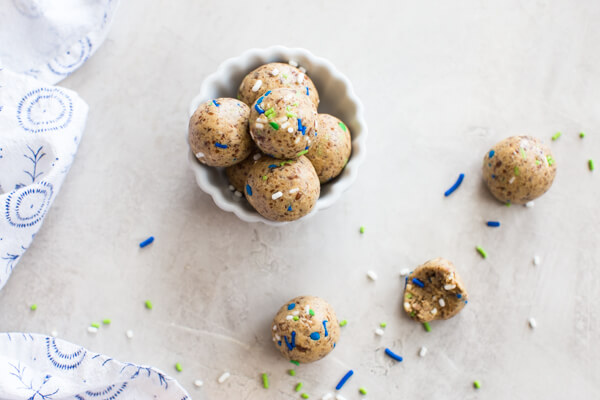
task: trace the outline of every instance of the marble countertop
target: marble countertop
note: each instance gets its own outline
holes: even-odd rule
[[[295,384],[301,381],[313,400],[330,391],[349,368],[356,372],[341,392],[347,399],[418,398],[473,399],[600,398],[600,313],[596,297],[600,292],[599,175],[587,169],[587,159],[600,160],[600,3],[596,1],[504,1],[493,4],[472,0],[451,2],[365,1],[250,2],[129,0],[121,3],[108,38],[91,60],[61,84],[77,91],[90,106],[88,125],[73,167],[39,234],[0,294],[0,330],[50,333],[121,360],[157,366],[177,378],[194,399],[296,399]],[[313,218],[279,228],[246,223],[219,209],[196,185],[186,162],[187,107],[203,79],[224,60],[249,48],[274,44],[303,47],[330,60],[352,80],[365,106],[369,128],[368,155],[355,184],[338,203]],[[496,203],[481,183],[481,157],[499,139],[524,132],[549,141],[559,168],[553,188],[530,208]],[[270,340],[270,322],[280,305],[301,293],[325,297],[348,323],[334,352],[320,362],[296,367],[296,378],[286,373],[292,365],[280,356]],[[398,273],[439,255],[455,262],[472,299],[457,318],[432,324],[432,333],[406,318],[401,309],[402,280]],[[113,323],[94,335],[87,332],[88,323],[110,317]],[[448,199],[442,195],[462,171],[467,175],[461,187]],[[386,346],[401,354],[405,361],[396,364],[382,353]],[[137,244],[151,234],[157,241],[141,250]],[[383,337],[373,334],[381,321],[388,323]],[[260,374],[270,375],[271,388],[263,389]],[[489,219],[502,221],[499,230],[484,226]],[[476,254],[476,244],[488,250],[487,260]],[[216,383],[223,371],[232,373],[228,382]],[[365,277],[370,268],[380,276],[376,282]],[[422,345],[430,350],[423,359],[417,355]],[[537,330],[528,327],[529,317],[537,319]],[[557,142],[549,139],[558,130],[564,134]],[[146,298],[155,303],[152,311],[144,308]],[[203,379],[203,388],[194,388],[194,379]],[[533,255],[540,255],[541,265],[532,265]],[[474,379],[482,382],[479,391],[471,387]],[[181,362],[184,371],[175,372],[174,363]],[[135,333],[130,341],[124,334],[129,328]],[[364,385],[369,395],[357,393]]]

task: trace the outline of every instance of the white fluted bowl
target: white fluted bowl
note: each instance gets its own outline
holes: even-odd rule
[[[367,127],[363,114],[363,106],[356,95],[348,78],[338,71],[332,63],[301,48],[288,48],[281,46],[274,46],[264,49],[250,49],[237,57],[228,59],[219,66],[217,70],[202,82],[199,94],[192,100],[189,110],[190,118],[200,104],[215,98],[224,97],[236,98],[238,88],[244,76],[259,66],[271,62],[286,62],[294,60],[307,70],[307,74],[313,81],[319,93],[320,98],[319,113],[328,113],[341,119],[350,129],[352,137],[352,154],[344,170],[337,178],[321,187],[321,194],[314,208],[306,218],[334,204],[356,179],[359,167],[364,161],[366,154]],[[238,198],[229,189],[229,184],[223,169],[205,166],[197,161],[190,149],[188,155],[189,164],[201,189],[212,197],[216,205],[223,210],[232,212],[242,220],[248,222],[262,222],[269,225],[278,226],[288,223],[268,220],[256,212],[244,198]]]

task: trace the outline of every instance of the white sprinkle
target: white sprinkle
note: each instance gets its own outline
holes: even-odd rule
[[[370,270],[367,273],[368,278],[369,278],[374,281],[378,280],[377,279],[377,275],[374,271]]]
[[[434,308],[430,311],[432,315],[436,315],[438,311],[437,308]]]
[[[306,135],[308,136],[305,136],[305,140],[310,143],[310,136]]]
[[[454,272],[451,272],[449,275],[448,279],[451,280],[455,279],[454,278]]]
[[[322,400],[332,400],[334,396],[332,393],[329,393],[325,394],[322,398]]]
[[[292,194],[298,192],[299,190],[299,188],[292,188],[294,189],[290,189],[289,192],[290,193]]]
[[[300,312],[297,310],[293,312],[294,317],[295,316],[298,316]]]
[[[96,333],[98,332],[98,328],[91,326],[88,327],[88,332],[91,333]]]
[[[287,129],[288,133],[291,133],[295,130],[291,127],[290,127]]]
[[[273,325],[273,329],[272,327],[273,331],[275,331],[277,330],[277,325]]]
[[[532,317],[533,318],[529,318],[528,322],[531,329],[535,329],[537,327],[537,323],[535,319]]]
[[[281,340],[281,337],[277,334],[275,334],[275,339],[277,340]]]
[[[299,69],[302,73],[306,73],[306,69],[303,67],[299,67]]]
[[[283,116],[277,120],[278,122],[282,123],[287,121],[288,119],[288,117],[287,116]]]
[[[203,158],[205,156],[204,153],[200,152],[199,152],[195,154],[196,158]]]
[[[288,63],[290,65],[295,66],[293,67],[298,67],[298,63],[294,60],[289,60]]]
[[[456,288],[456,285],[454,284],[446,284],[444,287],[445,290],[451,290]]]
[[[404,302],[404,308],[408,310],[409,309],[411,308],[409,303],[408,302]]]
[[[127,330],[126,333],[126,337],[130,339],[133,338],[134,334],[132,330]]]
[[[256,119],[256,122],[261,123],[267,123],[268,121],[268,119],[264,117],[262,115],[260,116]]]
[[[200,387],[204,386],[203,385],[203,381],[198,379],[194,381],[194,385],[199,388]]]
[[[541,260],[539,256],[537,255],[536,254],[533,258],[533,263],[535,266],[539,266],[541,264]]]
[[[261,123],[256,123],[255,126],[257,129],[263,129],[264,127],[265,126]]]
[[[293,318],[293,316],[291,315],[287,315],[286,318],[286,320],[292,320]]]
[[[229,372],[225,372],[218,378],[218,382],[220,383],[224,383],[230,376],[230,374]]]
[[[259,160],[262,156],[262,154],[258,153],[253,156],[254,161],[255,161]]]
[[[445,307],[445,300],[442,298],[440,298],[438,302],[440,306],[441,307]]]
[[[260,88],[261,87],[263,82],[261,81],[263,80],[257,80],[253,87],[252,86],[252,91],[255,92],[257,92]]]
[[[290,125],[289,122],[286,121],[285,123],[280,126],[282,127],[280,128],[285,129]]]
[[[280,191],[276,192],[272,194],[272,199],[274,200],[278,199],[283,196],[283,193]]]
[[[294,142],[297,143],[300,141],[301,136],[298,136],[295,140]],[[291,129],[293,128],[288,128]]]
[[[232,185],[229,185],[228,188],[230,191],[234,191],[235,189],[236,188]]]
[[[510,181],[509,179],[509,184],[511,184],[515,181],[515,177],[513,177],[515,176],[511,177]]]
[[[346,398],[341,395],[337,394],[336,396],[336,400],[346,400]]]
[[[410,271],[408,268],[405,268],[400,271],[400,276],[403,277],[409,275]]]
[[[56,330],[52,330],[50,334],[52,337],[56,337],[58,336],[58,332]]]
[[[277,76],[279,74],[279,70],[276,68],[274,68],[271,72],[272,76]]]
[[[530,201],[525,204],[525,205],[527,208],[531,208],[534,207],[534,201]]]
[[[383,329],[379,328],[378,328],[376,329],[375,330],[375,334],[379,336],[383,336],[384,334],[384,333]]]
[[[243,197],[242,196],[242,193],[236,190],[234,193],[235,196],[239,198]]]
[[[309,314],[310,308],[309,304],[308,306],[307,304],[305,308],[305,313],[308,314]]]
[[[419,354],[420,357],[424,357],[427,353],[427,348],[424,346],[423,345],[420,349]]]
[[[297,80],[299,84],[302,84],[304,80],[304,73],[300,73],[298,76],[298,79]]]
[[[314,122],[315,130],[318,130],[318,119],[319,118],[315,119],[315,124]]]
[[[276,342],[277,340],[274,336],[272,339],[273,342]]]

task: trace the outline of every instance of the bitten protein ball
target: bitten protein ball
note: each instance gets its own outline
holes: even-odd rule
[[[556,163],[549,148],[538,139],[530,136],[513,136],[499,142],[485,154],[483,162],[483,178],[491,193],[501,202],[519,204],[524,204],[537,198],[546,192],[551,186],[556,174]]]
[[[264,156],[255,146],[253,150],[247,158],[241,162],[226,168],[225,171],[227,177],[229,181],[234,187],[238,192],[244,193],[245,189],[246,182],[249,172],[252,167],[260,158]]]
[[[263,65],[246,75],[241,84],[238,91],[238,98],[250,106],[261,96],[268,91],[279,88],[289,88],[300,91],[308,95],[309,98],[316,108],[319,104],[319,95],[311,79],[303,72],[298,68],[288,64],[282,63],[272,63]]]
[[[250,112],[249,106],[238,100],[229,98],[220,98],[203,103],[199,106],[190,119],[189,124],[188,137],[190,146],[198,161],[209,166],[226,167],[243,161],[249,154],[253,145],[248,130],[248,119]]]
[[[450,261],[442,258],[436,258],[419,266],[408,275],[404,292],[403,307],[405,311],[411,318],[420,322],[426,322],[434,320],[451,318],[461,311],[468,301],[468,294],[462,281],[458,275],[454,266]]]
[[[313,144],[310,148],[306,156],[314,166],[321,183],[325,183],[339,175],[342,171],[348,161],[352,149],[350,132],[346,125],[340,120],[328,114],[318,114],[318,128],[317,135]]]
[[[339,339],[340,331],[339,325],[333,308],[322,298],[311,296],[300,296],[289,301],[280,308],[274,319],[271,331],[274,342],[285,358],[303,363],[314,362],[324,357],[332,351]]]
[[[315,138],[315,130],[317,122],[317,115],[316,108],[305,93],[299,90],[284,88],[280,88],[267,92],[256,100],[251,109],[250,116],[250,133],[257,146],[265,153],[276,158],[295,158],[307,153]]]
[[[264,217],[276,221],[289,221],[296,220],[307,214],[313,209],[320,194],[320,186],[318,178],[313,166],[307,158],[302,156],[294,160],[284,160],[263,156],[252,167],[248,175],[245,190],[246,197],[250,204]]]

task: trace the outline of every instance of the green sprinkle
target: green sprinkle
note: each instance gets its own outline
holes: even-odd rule
[[[360,389],[359,387],[359,392],[361,395],[365,395],[367,394],[367,390],[363,387],[361,387]]]
[[[287,112],[286,115],[288,118],[297,118],[297,115],[293,113],[289,112]]]
[[[151,301],[150,300],[146,300],[145,303],[145,307],[148,309],[152,309],[153,307],[153,305]]]
[[[272,106],[271,108],[265,111],[265,116],[269,119],[271,119],[272,116],[274,116],[275,112],[274,108]]]
[[[275,122],[269,122],[270,125],[273,129],[278,130],[279,130],[279,124],[278,124]]]
[[[289,369],[291,370],[288,370],[289,375],[291,376],[295,376],[296,374],[295,370],[293,369]]]
[[[364,226],[361,226],[359,230],[361,234],[364,234],[365,230]]]
[[[552,140],[554,141],[558,139],[562,134],[561,132],[558,132],[552,136]]]
[[[414,317],[416,315],[414,311],[413,310],[410,314],[411,317]]]
[[[423,324],[424,328],[427,332],[431,332],[431,327],[429,323],[430,322],[424,322]]]
[[[347,320],[344,320],[340,321],[339,326],[341,327],[345,327],[343,326],[347,325]]]
[[[299,317],[297,316],[293,316],[293,320],[296,321],[300,320],[299,319]]]
[[[473,383],[474,388],[479,389],[481,388],[481,384],[480,381],[476,380]]]
[[[291,111],[291,106],[287,105],[286,108],[287,111]]]
[[[580,132],[579,135],[580,138],[584,138],[585,137],[585,133],[584,132]]]
[[[510,202],[506,202],[505,205],[506,207],[510,207],[511,206],[511,202],[509,201]]]
[[[309,314],[312,316],[316,315],[315,314],[314,310],[310,309],[309,310]]]
[[[270,388],[269,387],[269,384],[268,375],[265,373],[262,374],[263,387],[266,389]]]
[[[339,126],[345,131],[343,132],[347,132],[347,128],[345,124],[344,123],[340,121],[339,124]]]
[[[179,372],[183,371],[182,370],[182,367],[180,363],[178,361],[175,365],[175,369]]]
[[[105,319],[101,322],[106,325],[107,325],[111,324],[111,320],[109,319]]]
[[[299,362],[299,361],[294,360],[290,360],[291,363],[297,365],[298,367],[300,363]]]
[[[37,310],[37,304],[32,304],[30,307],[31,310],[33,311]]]
[[[286,74],[282,74],[282,77],[285,79],[289,78],[288,77],[288,75]]]
[[[523,159],[527,159],[527,156],[523,148],[521,147],[519,150],[521,155]]]
[[[515,176],[518,176],[520,172],[519,173],[519,169],[518,166],[515,166],[514,171]]]
[[[300,105],[298,104],[300,103],[296,102],[292,104],[294,105],[293,106],[297,107]]]
[[[293,160],[289,160],[285,161],[282,161],[280,164],[280,166],[285,166],[286,163],[291,165],[292,163],[293,165]]]
[[[477,252],[481,255],[482,258],[487,258],[487,254],[486,252],[481,246],[477,246],[476,248]]]
[[[303,399],[308,399],[309,397],[309,395],[305,393],[302,393],[301,396]]]
[[[407,293],[406,296],[406,298],[411,299],[413,298],[411,297],[413,297],[411,293]]]
[[[548,155],[547,157],[546,155],[546,159],[547,159],[549,165],[552,166],[554,162],[553,158],[552,157]]]
[[[99,327],[100,329],[100,324],[95,322],[92,322],[90,326],[98,329]]]
[[[381,329],[382,328],[386,328],[387,324],[388,323],[382,322],[380,324]]]
[[[241,100],[241,96],[239,93],[237,96],[238,101],[239,100]]]
[[[588,166],[590,171],[593,171],[594,169],[594,163],[592,159],[588,160]]]
[[[266,181],[268,179],[266,175],[264,175],[263,174],[262,179]]]
[[[298,392],[300,391],[303,385],[302,381],[301,383],[300,381],[295,387],[295,391]]]
[[[304,150],[300,151],[298,154],[297,152],[297,157],[301,156],[309,152],[307,151],[309,150]]]
[[[539,160],[534,161],[536,162],[536,165],[540,165],[541,163],[541,161]]]

